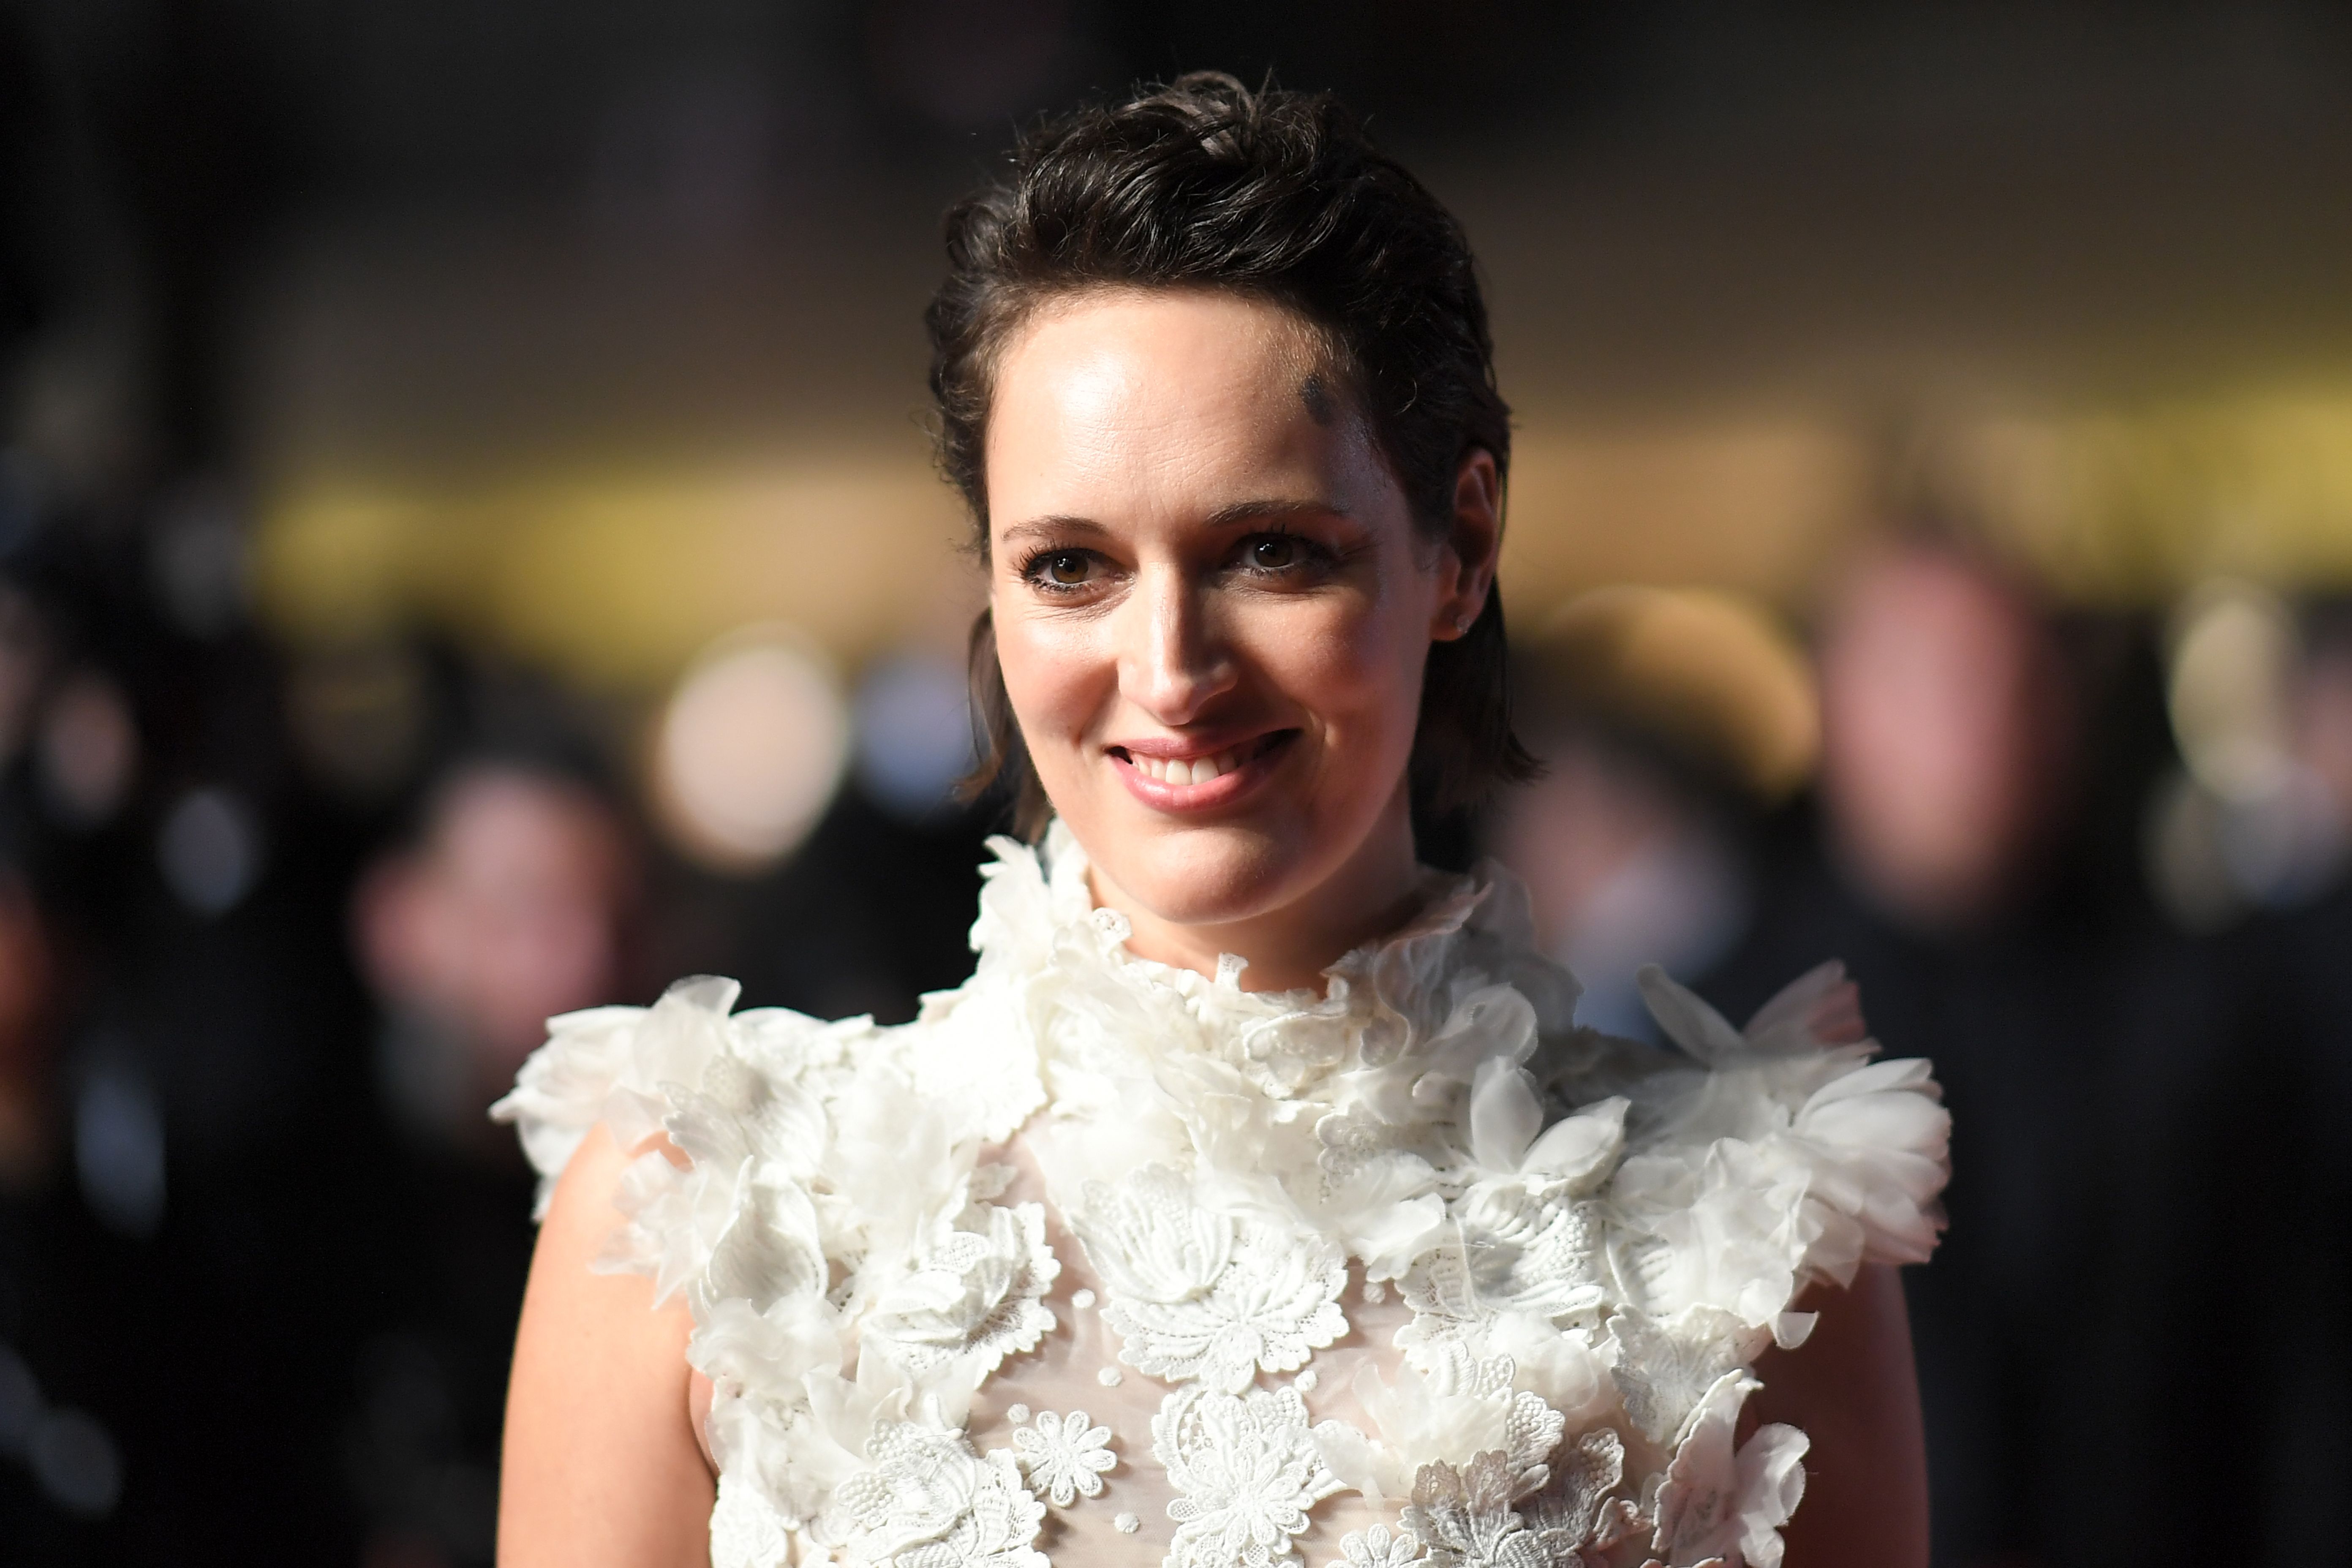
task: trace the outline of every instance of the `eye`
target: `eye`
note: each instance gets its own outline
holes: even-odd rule
[[[1030,555],[1020,563],[1019,575],[1043,592],[1067,593],[1098,584],[1101,563],[1093,552],[1081,549],[1045,549]]]
[[[1290,535],[1265,535],[1250,542],[1245,551],[1245,559],[1254,569],[1268,572],[1285,571],[1300,563],[1303,554],[1299,540]]]

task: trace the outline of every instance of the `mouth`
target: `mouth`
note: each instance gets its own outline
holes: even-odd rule
[[[1130,790],[1146,804],[1160,809],[1194,810],[1229,804],[1271,773],[1276,758],[1300,732],[1293,728],[1267,732],[1214,752],[1185,756],[1166,756],[1125,746],[1108,747],[1108,753]]]

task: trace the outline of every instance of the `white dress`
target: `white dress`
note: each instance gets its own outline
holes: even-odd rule
[[[1040,852],[999,839],[973,933],[978,972],[902,1027],[732,1007],[731,981],[682,981],[652,1009],[603,1008],[561,1017],[499,1109],[551,1182],[598,1120],[626,1146],[663,1128],[690,1163],[645,1153],[624,1178],[624,1225],[599,1268],[646,1273],[664,1300],[683,1290],[696,1324],[687,1356],[715,1385],[709,1432],[721,1474],[711,1529],[714,1568],[829,1562],[909,1568],[1591,1568],[1646,1563],[1775,1566],[1804,1481],[1805,1436],[1782,1425],[1735,1440],[1759,1352],[1801,1343],[1811,1322],[1791,1304],[1810,1280],[1848,1281],[1861,1261],[1923,1261],[1936,1243],[1949,1121],[1924,1061],[1872,1061],[1849,986],[1832,964],[1795,984],[1742,1032],[1653,971],[1645,988],[1676,1054],[1572,1027],[1575,981],[1533,949],[1522,890],[1499,870],[1429,878],[1424,911],[1404,930],[1334,964],[1325,995],[1244,992],[1231,957],[1213,980],[1130,956],[1123,916],[1092,906],[1082,850],[1058,825]]]

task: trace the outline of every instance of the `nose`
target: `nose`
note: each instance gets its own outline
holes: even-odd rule
[[[1197,721],[1211,703],[1237,685],[1238,664],[1217,630],[1205,592],[1179,570],[1166,567],[1148,571],[1122,607],[1120,679],[1123,695],[1160,723],[1176,728]]]

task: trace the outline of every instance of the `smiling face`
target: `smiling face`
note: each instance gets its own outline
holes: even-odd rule
[[[1201,968],[1229,950],[1252,959],[1249,984],[1297,984],[1397,919],[1415,880],[1405,784],[1431,640],[1455,636],[1483,605],[1494,545],[1494,468],[1482,453],[1464,466],[1462,510],[1451,541],[1417,531],[1403,495],[1315,332],[1284,308],[1214,291],[1120,291],[1068,298],[1038,310],[1009,343],[999,363],[986,444],[992,619],[1006,689],[1041,784],[1095,864],[1097,898],[1132,917],[1139,952]]]

